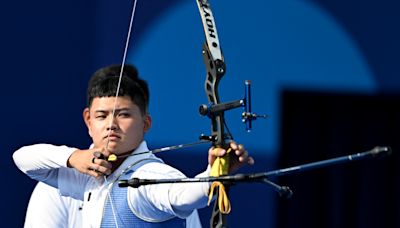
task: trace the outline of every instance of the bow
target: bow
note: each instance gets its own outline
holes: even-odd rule
[[[200,106],[200,113],[209,117],[211,121],[211,132],[210,139],[215,147],[221,147],[227,149],[228,146],[226,142],[227,137],[231,138],[230,133],[228,137],[225,134],[225,128],[224,109],[222,106],[218,106],[220,103],[218,89],[219,83],[226,71],[226,67],[220,46],[215,21],[210,6],[207,0],[196,0],[198,6],[202,21],[206,39],[202,49],[203,60],[206,67],[205,91],[209,104]],[[226,215],[230,210],[229,199],[228,201],[224,188],[226,187],[220,182],[214,182],[212,186],[218,186],[217,189],[216,197],[210,222],[210,227],[226,227]],[[222,175],[227,175],[229,167],[229,152],[223,157],[219,158],[214,162],[211,175],[217,176]],[[225,198],[226,206],[228,208],[223,208],[224,204],[221,197]],[[220,111],[215,107],[222,107]],[[211,191],[210,196],[211,198],[214,192]],[[217,169],[216,173],[213,173],[214,169]]]

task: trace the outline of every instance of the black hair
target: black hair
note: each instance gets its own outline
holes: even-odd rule
[[[89,82],[87,92],[87,106],[90,107],[94,98],[99,97],[112,97],[116,96],[117,89],[121,70],[121,65],[111,65],[102,68],[96,71],[92,76]],[[148,112],[149,96],[149,91],[148,87],[147,82],[140,78],[139,78],[137,69],[131,65],[124,65],[118,96],[129,96],[134,103],[140,108],[142,114],[146,114]]]

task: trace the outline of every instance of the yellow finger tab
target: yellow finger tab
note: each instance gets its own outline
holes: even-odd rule
[[[107,160],[110,162],[113,162],[117,160],[117,156],[115,154],[111,154],[108,158]]]

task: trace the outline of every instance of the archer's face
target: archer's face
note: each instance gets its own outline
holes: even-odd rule
[[[91,107],[84,110],[83,115],[95,148],[106,149],[105,155],[108,157],[109,153],[117,155],[132,151],[143,141],[145,132],[151,127],[151,119],[149,115],[142,115],[139,107],[127,96],[117,98],[115,97],[100,97],[94,98]],[[116,106],[113,119],[112,117],[114,105]]]

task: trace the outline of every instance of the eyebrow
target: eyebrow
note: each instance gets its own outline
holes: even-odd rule
[[[100,110],[95,110],[95,113],[104,113],[111,112],[114,110],[106,110],[98,109]],[[115,109],[115,113],[123,111],[128,111],[131,109],[129,108],[118,108],[120,109]]]

